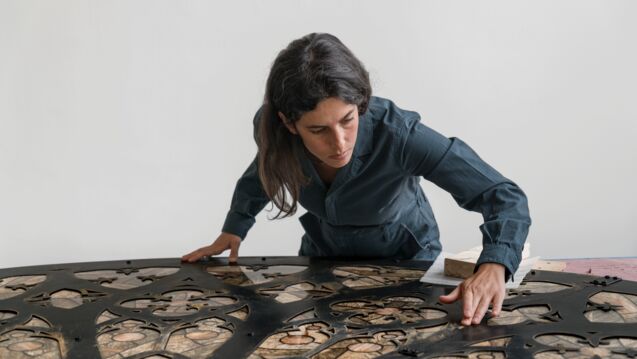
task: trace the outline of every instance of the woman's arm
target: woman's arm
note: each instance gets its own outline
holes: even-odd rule
[[[254,225],[256,216],[265,206],[269,201],[269,199],[264,191],[258,174],[257,161],[257,155],[252,162],[244,172],[237,182],[234,191],[230,207],[222,228],[222,232],[213,244],[198,249],[186,255],[182,256],[183,261],[193,262],[204,256],[219,254],[230,248],[230,260],[235,262],[238,255],[238,250],[240,243],[246,236],[251,227]],[[254,120],[255,130],[257,125],[261,109],[255,115]]]
[[[234,234],[244,239],[250,229],[254,225],[256,215],[262,210],[269,201],[269,199],[265,193],[258,175],[257,162],[256,157],[237,182],[232,199],[229,212],[228,212],[222,228],[223,232]]]
[[[484,161],[465,143],[457,138],[448,139],[417,121],[407,132],[401,153],[401,161],[406,171],[413,175],[420,175],[451,194],[460,207],[482,214],[484,222],[480,227],[482,234],[483,250],[478,260],[476,270],[482,263],[500,263],[507,270],[506,279],[518,269],[522,251],[531,223],[526,196],[519,186],[505,177]]]
[[[477,262],[474,276],[466,280],[450,295],[440,297],[441,301],[450,302],[463,298],[464,317],[462,324],[479,323],[488,307],[489,303],[493,303],[493,315],[498,313],[504,297],[504,283],[518,268],[521,258],[521,254],[531,223],[526,195],[513,181],[506,178],[480,158],[466,143],[456,138],[448,139],[417,121],[410,126],[406,128],[401,156],[401,160],[406,171],[414,175],[420,175],[447,191],[462,208],[483,214],[484,222],[480,227],[482,234],[483,250]]]

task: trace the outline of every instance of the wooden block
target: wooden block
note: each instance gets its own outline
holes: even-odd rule
[[[533,265],[533,269],[543,270],[550,271],[563,272],[566,267],[567,263],[563,261],[547,260],[539,260]]]
[[[466,279],[473,274],[476,263],[482,250],[482,246],[478,246],[445,258],[444,267],[444,274],[448,276]],[[530,243],[525,243],[522,253],[522,260],[529,258],[530,254]]]
[[[444,267],[444,275],[459,278],[467,278],[472,275],[476,263],[479,257],[482,247],[478,246],[445,258]]]

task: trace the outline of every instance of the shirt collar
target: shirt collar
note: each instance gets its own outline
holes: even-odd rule
[[[373,123],[372,119],[371,110],[368,108],[364,114],[359,116],[359,122],[357,134],[357,138],[355,146],[353,155],[357,157],[361,157],[367,155],[371,153],[373,148]]]

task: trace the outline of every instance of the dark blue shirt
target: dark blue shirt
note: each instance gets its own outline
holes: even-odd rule
[[[358,134],[351,161],[338,171],[333,182],[328,188],[322,181],[307,156],[300,158],[304,173],[310,178],[310,183],[302,188],[299,202],[308,212],[299,218],[305,230],[299,254],[314,256],[345,256],[409,258],[434,260],[441,251],[438,227],[431,207],[419,183],[421,177],[448,191],[462,208],[483,214],[484,222],[480,227],[483,238],[483,250],[477,264],[488,262],[499,263],[505,266],[508,276],[517,270],[531,221],[526,196],[520,188],[485,162],[465,143],[457,138],[447,138],[421,123],[419,113],[398,108],[391,100],[372,96],[366,113],[359,117]],[[222,230],[244,238],[255,221],[255,217],[269,201],[258,177],[256,157],[237,183],[229,212]],[[255,126],[260,116],[257,111]]]

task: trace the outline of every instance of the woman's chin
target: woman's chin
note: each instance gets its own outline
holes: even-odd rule
[[[344,167],[350,162],[351,158],[351,156],[346,156],[348,157],[339,160],[337,159],[331,159],[330,157],[329,161],[326,161],[326,162],[330,167],[335,168],[340,168]]]

